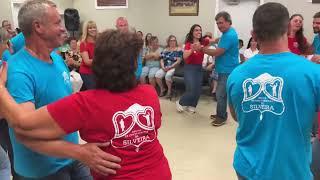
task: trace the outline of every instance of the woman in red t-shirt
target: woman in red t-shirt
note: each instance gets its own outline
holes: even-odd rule
[[[81,63],[79,71],[82,79],[83,81],[83,85],[82,90],[94,89],[95,87],[95,81],[92,72],[91,68],[94,54],[95,43],[97,35],[97,27],[95,22],[93,21],[89,21],[84,24],[83,29],[83,33],[81,39],[80,47],[80,51],[82,59],[82,63]]]
[[[301,14],[295,14],[290,17],[290,21],[288,35],[288,46],[291,52],[300,55],[302,55],[313,54],[307,51],[310,51],[310,46],[304,36],[303,31],[303,18]]]
[[[200,97],[203,77],[202,64],[204,54],[201,49],[201,47],[204,43],[202,41],[202,29],[200,25],[194,24],[191,28],[189,32],[186,37],[183,58],[185,60],[184,71],[184,80],[186,88],[186,91],[180,99],[180,100],[176,102],[176,107],[179,112],[188,111],[195,114],[195,109],[198,103]]]
[[[95,56],[92,65],[92,69],[96,79],[97,89],[80,92],[34,111],[25,112],[10,96],[4,85],[5,84],[0,78],[0,111],[9,121],[10,125],[21,135],[31,138],[35,138],[34,143],[33,150],[55,156],[60,156],[72,158],[73,154],[79,154],[78,149],[73,147],[74,145],[59,143],[62,148],[60,149],[56,147],[54,152],[50,151],[43,141],[55,141],[68,133],[78,131],[84,140],[91,143],[97,143],[110,142],[110,146],[102,148],[104,151],[113,155],[121,158],[121,168],[116,170],[116,174],[109,174],[109,176],[104,176],[93,172],[94,179],[97,180],[170,180],[172,179],[170,169],[162,147],[158,139],[158,130],[161,125],[161,115],[160,105],[157,93],[153,87],[149,85],[139,85],[136,80],[135,73],[137,66],[137,58],[143,45],[143,40],[134,33],[122,32],[114,30],[109,30],[102,33],[96,43]],[[110,167],[119,168],[115,162],[104,158],[102,160],[106,167]],[[93,153],[93,158],[100,155]],[[64,152],[66,148],[69,152]]]

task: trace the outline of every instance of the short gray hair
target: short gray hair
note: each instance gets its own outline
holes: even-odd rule
[[[56,7],[56,4],[53,2],[49,0],[29,0],[24,3],[19,11],[18,16],[18,21],[19,27],[22,31],[25,36],[30,36],[32,32],[32,24],[34,20],[43,20],[44,17],[46,17],[46,9],[48,6],[51,7]]]
[[[220,17],[225,18],[223,19],[231,24],[232,24],[232,22],[231,17],[229,13],[225,11],[220,11],[222,12],[219,12],[215,17],[216,22]]]

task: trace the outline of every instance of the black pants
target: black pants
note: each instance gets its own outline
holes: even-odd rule
[[[13,180],[18,180],[17,175],[14,170],[14,158],[12,146],[10,139],[9,132],[8,124],[7,124],[6,120],[2,119],[0,119],[0,144],[4,150],[8,153],[11,165],[11,171],[13,178]]]

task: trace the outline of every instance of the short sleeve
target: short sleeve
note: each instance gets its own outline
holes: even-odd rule
[[[191,48],[191,43],[186,43],[184,49],[185,50],[190,50]]]
[[[48,112],[57,123],[66,133],[67,134],[80,130],[80,132],[82,128],[86,126],[86,115],[88,111],[85,110],[85,104],[84,97],[79,93],[77,93],[50,104],[47,107]]]
[[[12,97],[13,97],[18,104],[22,103],[29,102],[35,103],[35,95],[34,97],[35,89],[34,82],[30,76],[23,72],[15,71],[11,72],[10,66],[9,66],[8,73],[7,88]]]
[[[228,34],[226,34],[222,36],[218,44],[218,47],[221,48],[226,49],[224,50],[230,49],[232,45],[232,41],[233,41],[231,36]]]

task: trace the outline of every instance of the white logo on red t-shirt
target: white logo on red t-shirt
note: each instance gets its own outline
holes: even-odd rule
[[[143,143],[152,142],[156,137],[156,133],[154,121],[154,111],[152,107],[148,106],[142,106],[138,104],[134,104],[125,111],[119,111],[114,114],[112,119],[115,130],[115,134],[111,141],[111,145],[115,148],[125,148],[131,146],[135,146],[138,153],[140,147]]]

